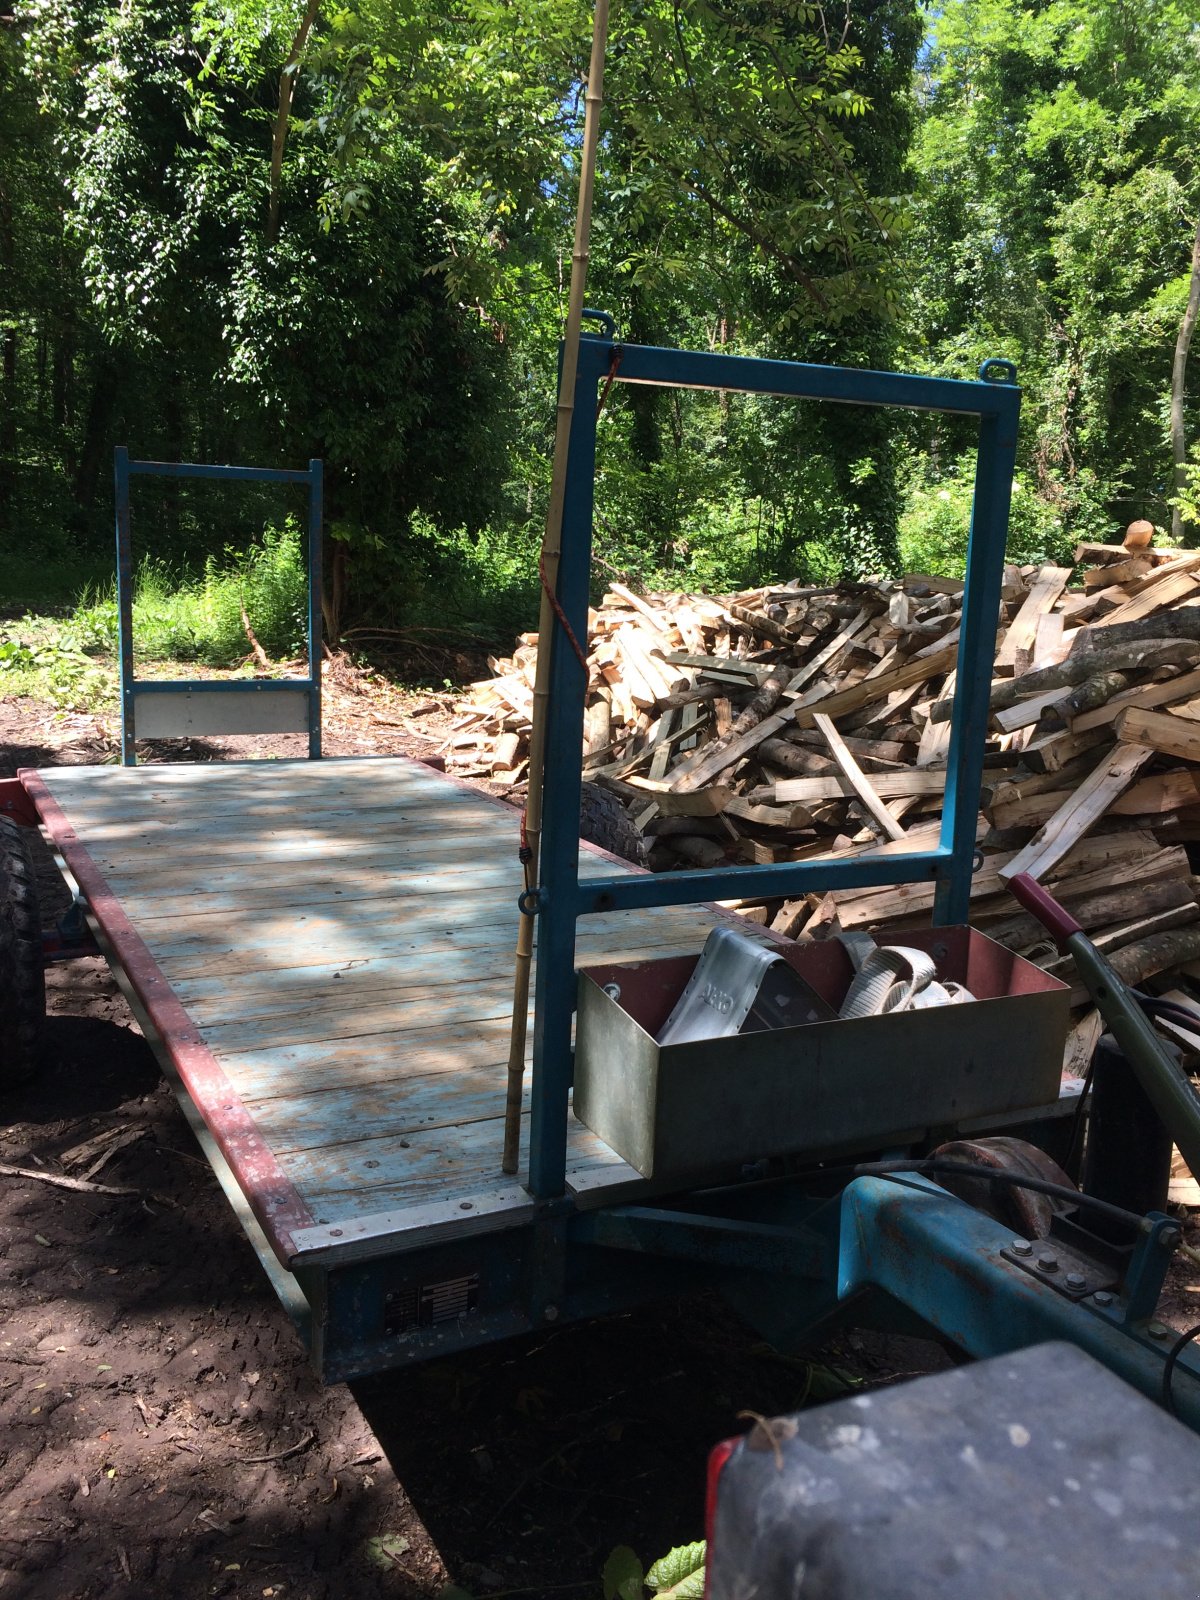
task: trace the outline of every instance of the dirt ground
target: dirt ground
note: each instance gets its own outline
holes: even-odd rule
[[[584,1327],[564,1328],[346,1388],[322,1389],[103,962],[91,958],[50,968],[44,1076],[5,1101],[0,1143],[0,1600],[191,1600],[214,1595],[289,1600],[411,1600],[445,1593],[500,1597],[600,1596],[603,1561],[616,1544],[629,1544],[647,1561],[702,1534],[704,1462],[712,1443],[742,1429],[737,1413],[794,1410],[812,1379],[808,1363],[774,1354],[714,1299],[698,1298]],[[434,754],[447,718],[440,704],[353,682],[329,699],[326,746],[330,754]],[[21,766],[113,760],[114,728],[105,718],[63,716],[36,702],[0,700],[0,777]],[[945,1364],[937,1346],[850,1333],[820,1355],[871,1383]],[[233,754],[296,754],[285,741],[208,741],[156,747],[152,759],[218,760]],[[83,1177],[133,1193],[105,1195],[60,1188],[10,1169]],[[1196,1319],[1193,1286],[1180,1278],[1170,1307],[1181,1326]],[[46,912],[63,890],[46,855]]]
[[[79,1177],[135,1192],[115,1197],[62,1189],[0,1169],[0,1589],[2,1600],[121,1600],[223,1596],[327,1600],[439,1596],[452,1584],[477,1596],[600,1595],[603,1561],[617,1544],[631,1545],[646,1561],[702,1535],[704,1462],[712,1443],[742,1429],[737,1412],[794,1409],[810,1386],[809,1364],[770,1352],[714,1298],[693,1299],[590,1326],[561,1329],[346,1388],[322,1389],[103,961],[89,958],[50,968],[44,1076],[6,1099],[0,1137],[3,1167]],[[444,704],[351,680],[327,701],[327,753],[434,755],[448,720]],[[113,721],[0,699],[0,777],[23,767],[114,760]],[[871,1381],[943,1363],[937,1347],[851,1334],[823,1355]],[[168,742],[147,750],[150,760],[302,754],[289,738]],[[66,898],[51,858],[43,851],[43,912],[51,920]]]

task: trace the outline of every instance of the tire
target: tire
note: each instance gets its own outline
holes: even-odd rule
[[[621,801],[612,793],[592,783],[584,782],[581,791],[580,820],[580,835],[582,839],[635,864],[643,865],[645,861],[644,841]]]
[[[0,817],[0,1089],[14,1087],[30,1079],[38,1070],[40,1041],[45,1010],[45,984],[41,953],[41,924],[36,878],[24,829],[8,818]]]

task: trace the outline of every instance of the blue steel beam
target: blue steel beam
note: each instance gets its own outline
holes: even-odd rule
[[[586,342],[601,353],[601,367],[606,371],[614,351],[620,354],[616,382],[756,393],[850,404],[902,408],[963,415],[1007,417],[1015,424],[1021,393],[1014,382],[975,382],[745,357],[618,344],[590,338]],[[1009,362],[985,363],[985,367],[997,366],[1015,381],[1015,370]]]
[[[189,463],[175,463],[140,460],[133,460],[128,463],[130,476],[157,476],[179,478],[215,479],[283,483],[309,483],[311,474],[311,469],[280,469]]]
[[[1110,1311],[1065,1297],[1001,1256],[1012,1243],[1011,1231],[921,1177],[906,1177],[902,1182],[864,1176],[849,1184],[842,1195],[837,1294],[843,1302],[869,1287],[883,1290],[968,1354],[981,1359],[1052,1339],[1063,1339],[1080,1347],[1150,1398],[1159,1400],[1169,1337],[1155,1341],[1147,1324],[1123,1324],[1119,1302]],[[1200,1358],[1186,1349],[1175,1368],[1172,1390],[1178,1416],[1190,1426],[1200,1430]]]
[[[117,447],[114,453],[119,656],[122,727],[122,765],[136,765],[136,700],[143,693],[279,692],[305,692],[309,758],[321,756],[321,615],[323,495],[323,463],[314,457],[305,470],[131,460],[126,447]],[[137,681],[135,669],[132,609],[133,591],[130,514],[130,478],[135,476],[305,484],[308,488],[308,538],[307,677],[233,682]]]
[[[323,573],[322,562],[323,500],[323,462],[317,458],[311,458],[308,465],[309,505],[307,532],[308,577],[307,652],[310,686],[308,707],[309,727],[309,758],[314,759],[321,757],[322,707],[321,693],[322,613]]]
[[[973,859],[984,753],[990,710],[991,665],[994,655],[1016,448],[1017,416],[1015,412],[982,418],[966,569],[970,577],[964,592],[940,842],[959,864]],[[935,896],[934,921],[940,924],[961,924],[969,920],[969,876],[958,870],[940,878]]]
[[[869,856],[833,861],[815,860],[699,871],[588,879],[577,885],[576,910],[580,915],[630,909],[696,903],[712,899],[750,898],[759,895],[797,895],[813,890],[882,886],[929,880],[951,872],[955,859],[948,848],[874,857]],[[546,894],[562,894],[562,886],[555,882]],[[971,847],[974,851],[974,821],[972,817]]]
[[[578,826],[585,674],[559,625],[553,631],[547,728],[535,1016],[528,1186],[538,1198],[564,1192],[574,990],[575,928],[578,915],[620,909],[692,903],[706,899],[936,880],[935,921],[965,920],[975,853],[975,825],[1020,391],[1010,362],[986,362],[977,383],[632,346],[585,335],[581,344],[573,411],[556,599],[577,639],[586,639],[596,448],[596,394],[601,379],[611,373],[617,381],[777,394],[804,399],[938,411],[981,418],[969,569],[958,655],[955,721],[941,842],[937,850],[835,863],[816,861],[710,872],[592,880],[582,889],[578,879]]]

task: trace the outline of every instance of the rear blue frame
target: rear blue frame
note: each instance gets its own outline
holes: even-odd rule
[[[591,563],[598,391],[603,381],[771,395],[837,404],[902,408],[978,419],[977,459],[941,836],[937,848],[883,856],[601,878],[578,879],[579,818],[586,674],[559,626],[553,637],[545,767],[533,1059],[528,1187],[540,1199],[561,1195],[565,1186],[567,1117],[572,1075],[571,1029],[575,998],[576,919],[618,910],[934,881],[936,924],[966,923],[976,852],[976,827],[1021,397],[1013,364],[996,359],[984,363],[978,381],[963,381],[618,344],[610,336],[581,339],[570,441],[557,598],[577,638],[586,638]]]

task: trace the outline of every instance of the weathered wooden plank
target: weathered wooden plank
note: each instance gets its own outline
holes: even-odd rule
[[[85,839],[238,1093],[249,1100],[261,1127],[321,1216],[359,1215],[426,1196],[487,1191],[498,1180],[511,996],[511,951],[519,877],[514,813],[405,761],[186,768],[65,770],[56,795]],[[580,964],[699,951],[714,921],[708,910],[674,908],[583,919],[576,951]],[[592,1187],[639,1180],[595,1135],[571,1123],[569,1166]],[[580,869],[585,877],[623,869],[587,850]]]
[[[1122,740],[1137,741],[1158,751],[1191,761],[1200,761],[1200,727],[1195,722],[1168,714],[1133,708],[1128,708],[1122,711],[1115,724],[1117,735]]]
[[[1063,858],[1071,848],[1103,815],[1110,803],[1130,785],[1136,773],[1155,753],[1148,745],[1118,744],[1115,750],[1101,761],[1089,776],[1038,832],[1028,846],[1009,862],[1001,873],[1005,881],[1022,872],[1038,877]]]
[[[995,670],[999,675],[1012,674],[1018,650],[1029,650],[1035,640],[1039,618],[1050,611],[1069,580],[1072,569],[1046,566],[1040,570],[1034,583],[1009,627],[995,658]]]
[[[782,804],[855,797],[856,791],[847,775],[836,775],[779,779],[773,787],[774,802]],[[927,771],[912,768],[897,772],[877,772],[870,775],[870,782],[876,793],[883,799],[936,794],[944,793],[946,777],[945,771]]]

